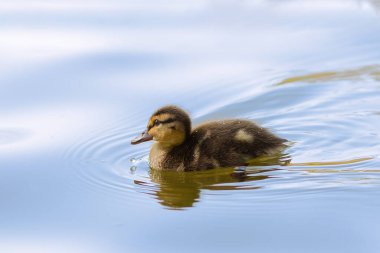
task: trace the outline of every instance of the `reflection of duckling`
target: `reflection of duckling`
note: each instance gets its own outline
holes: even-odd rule
[[[259,156],[272,154],[282,149],[286,140],[280,138],[271,133],[267,130],[247,120],[226,120],[210,122],[191,130],[191,121],[187,113],[181,109],[175,106],[165,106],[156,111],[150,118],[146,131],[134,139],[131,143],[136,144],[146,141],[153,140],[157,141],[152,146],[150,152],[150,166],[155,169],[168,169],[182,171],[207,169],[219,167],[225,167],[246,165],[248,160]]]
[[[179,209],[191,207],[199,200],[203,190],[206,189],[210,191],[227,191],[250,190],[260,189],[261,187],[257,182],[271,177],[265,173],[275,171],[276,169],[259,168],[255,167],[254,171],[237,171],[233,168],[227,168],[216,171],[188,172],[180,172],[165,170],[150,170],[150,176],[151,180],[160,186],[154,190],[154,194],[159,203],[168,208],[173,209]],[[136,184],[144,184],[143,182],[135,181]],[[248,182],[244,184],[240,182]]]

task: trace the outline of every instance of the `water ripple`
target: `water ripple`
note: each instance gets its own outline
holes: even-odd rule
[[[351,90],[348,86],[357,87],[357,76],[374,75],[378,72],[378,66],[371,66],[348,71],[334,71],[285,78],[279,86],[268,84],[258,89],[253,95],[232,100],[225,93],[227,104],[215,100],[213,105],[209,104],[209,109],[200,114],[193,120],[200,122],[206,119],[236,117],[252,119],[267,127],[276,130],[277,134],[292,141],[292,144],[280,158],[280,163],[258,158],[253,165],[243,170],[232,168],[186,173],[150,170],[148,163],[148,144],[135,147],[130,147],[130,141],[146,124],[131,126],[130,122],[146,122],[144,118],[137,116],[121,119],[95,134],[93,138],[80,142],[67,151],[65,158],[75,170],[80,180],[88,183],[91,187],[104,192],[112,192],[127,199],[137,192],[154,199],[167,208],[174,209],[187,208],[196,205],[204,198],[209,202],[242,203],[251,204],[251,200],[264,201],[313,195],[348,187],[379,185],[379,169],[378,171],[380,143],[378,132],[380,128],[377,112],[372,106],[379,97],[378,85],[373,80],[367,80],[366,89],[356,91],[360,94],[360,100],[351,94]],[[340,81],[352,78],[350,84]]]

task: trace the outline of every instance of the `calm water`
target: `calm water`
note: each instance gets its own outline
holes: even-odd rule
[[[0,252],[84,253],[105,252],[300,252],[380,252],[380,3],[376,1],[173,1],[85,1],[20,1],[0,2]],[[195,124],[211,119],[240,118],[255,120],[280,136],[292,141],[292,145],[283,152],[281,164],[261,160],[244,171],[232,168],[188,173],[150,171],[148,164],[149,143],[131,147],[130,139],[143,130],[150,115],[156,108],[166,104],[177,104],[190,111]]]

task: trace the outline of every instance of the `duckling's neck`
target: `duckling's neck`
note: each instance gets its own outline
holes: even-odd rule
[[[186,155],[186,149],[184,149],[187,143],[185,142],[180,145],[176,146],[170,146],[157,142],[155,142],[151,147],[149,160],[151,168],[159,170],[167,169],[181,171],[185,170],[184,163],[184,158]]]
[[[167,155],[172,149],[172,147],[158,142],[156,142],[151,146],[149,160],[150,164],[150,168],[151,167],[155,169],[164,169],[164,161]]]

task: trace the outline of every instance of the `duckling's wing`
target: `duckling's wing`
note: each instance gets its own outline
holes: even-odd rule
[[[194,130],[193,141],[195,159],[198,158],[198,165],[204,165],[211,166],[210,163],[215,167],[223,167],[244,165],[248,160],[261,155],[269,153],[283,144],[285,140],[278,137],[273,134],[266,129],[259,126],[250,121],[242,120],[230,120],[226,121],[211,122]]]

